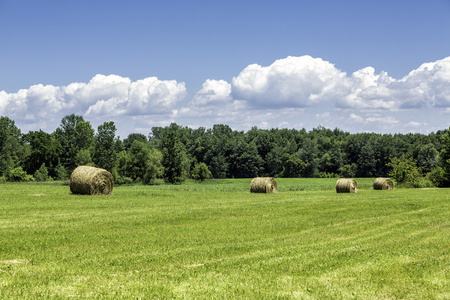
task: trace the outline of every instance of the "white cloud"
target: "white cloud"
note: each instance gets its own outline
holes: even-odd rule
[[[413,107],[413,108],[425,106],[446,107],[450,107],[450,57],[431,63],[424,63],[417,69],[412,71],[406,76],[397,82],[393,88],[394,94],[401,102],[402,107],[408,108]]]
[[[410,123],[409,121],[406,125],[405,123],[405,127],[418,128],[423,125],[421,124],[423,123],[412,121]]]
[[[179,83],[173,80],[169,81],[164,81],[151,77],[133,82],[128,78],[115,75],[99,75],[94,76],[88,83],[72,83],[67,86],[34,85],[27,89],[23,89],[15,93],[0,92],[0,113],[16,120],[26,120],[28,124],[33,122],[42,125],[42,121],[50,123],[60,121],[65,115],[74,113],[86,116],[121,116],[163,114],[172,114],[173,108],[186,96],[186,89],[184,83]]]
[[[450,57],[431,63],[424,64],[401,79],[392,78],[385,72],[376,73],[375,68],[367,67],[356,71],[350,75],[337,69],[334,65],[321,59],[308,56],[283,58],[268,66],[253,64],[246,67],[229,83],[224,81],[207,80],[187,108],[182,108],[185,117],[205,116],[218,122],[227,121],[247,126],[251,121],[255,125],[264,123],[263,126],[290,126],[287,124],[309,124],[313,127],[325,123],[329,128],[347,126],[355,131],[355,125],[360,124],[356,130],[375,130],[394,132],[403,131],[417,120],[426,118],[433,119],[434,127],[447,126],[448,122],[432,116],[447,114],[450,108]],[[263,113],[270,110],[274,115],[269,117]],[[212,104],[221,105],[216,110]],[[423,109],[428,113],[425,115]]]
[[[231,120],[240,112],[248,111],[248,108],[245,102],[240,100],[234,100],[231,96],[231,84],[223,80],[208,80],[202,85],[202,89],[197,92],[187,106],[180,109],[179,113],[182,117],[198,119],[200,117],[211,120],[209,122],[213,124],[218,123],[225,123]],[[212,121],[217,119],[217,122]]]
[[[391,116],[386,116],[388,117],[370,117],[365,120],[365,123],[377,123],[381,124],[390,125],[398,124],[399,122],[398,120]]]
[[[301,57],[289,57],[278,60],[269,66],[265,67],[255,64],[249,65],[236,77],[232,78],[232,88],[231,93],[234,98],[244,100],[252,106],[270,108],[307,107],[332,101],[335,107],[344,108],[395,110],[411,108],[418,108],[423,106],[450,107],[450,57],[431,63],[426,63],[399,80],[391,77],[385,72],[375,73],[375,68],[367,67],[355,72],[350,76],[334,67],[334,65],[319,58],[313,58],[309,56]]]
[[[145,115],[171,112],[171,108],[186,96],[186,91],[184,83],[178,83],[175,81],[162,81],[154,77],[149,77],[132,83],[128,78],[124,78],[114,75],[107,76],[101,75],[96,75],[84,89],[87,97],[91,97],[94,104],[90,106],[86,112],[86,115],[108,115],[112,116],[129,115]]]
[[[363,122],[363,118],[359,115],[357,115],[353,113],[351,113],[349,119],[350,120],[354,122],[359,123]]]
[[[326,119],[330,118],[331,115],[330,112],[325,112],[317,114],[314,116],[318,119]]]
[[[232,94],[235,99],[239,99],[247,101],[251,106],[260,107],[282,108],[289,107],[305,107],[310,106],[327,99],[332,96],[332,92],[338,92],[344,78],[345,74],[334,67],[334,65],[319,58],[313,58],[309,56],[303,56],[301,57],[289,57],[275,61],[272,65],[265,67],[256,64],[250,65],[243,70],[238,76],[232,79]]]
[[[417,68],[401,79],[398,80],[390,77],[384,71],[376,75],[373,68],[369,67],[354,72],[350,78],[348,78],[349,90],[348,94],[344,97],[336,101],[336,106],[346,108],[366,108],[391,110],[404,109],[411,109],[425,107],[450,107],[450,57],[431,63],[426,63]]]
[[[223,80],[212,80],[208,79],[203,85],[201,90],[196,93],[191,103],[196,106],[207,105],[217,105],[223,104],[232,100],[231,95],[231,84]]]
[[[279,123],[277,127],[280,128],[284,128],[288,127],[289,123],[284,121],[280,123]]]
[[[391,78],[384,70],[378,73],[371,67],[362,68],[349,75],[336,68],[332,63],[309,56],[281,58],[268,66],[253,64],[248,66],[229,82],[222,80],[207,79],[188,103],[182,101],[187,95],[186,84],[172,80],[160,80],[154,76],[135,81],[116,75],[96,75],[87,83],[74,82],[66,86],[57,86],[37,84],[12,94],[0,90],[0,115],[6,115],[21,125],[22,130],[55,129],[64,115],[74,113],[99,122],[113,120],[131,132],[136,128],[149,128],[173,122],[208,127],[218,123],[227,124],[236,129],[249,129],[254,126],[265,128],[278,127],[299,128],[303,126],[310,128],[316,127],[320,124],[332,128],[337,127],[345,130],[395,132],[418,129],[423,130],[424,126],[440,129],[449,127],[448,116],[450,112],[450,57],[430,63],[425,63],[400,79]]]
[[[343,84],[344,88],[340,91],[341,97],[336,98],[335,106],[341,108],[357,108],[388,109],[395,108],[396,104],[394,100],[390,98],[389,86],[393,81],[394,79],[388,76],[387,72],[382,72],[376,76],[374,68],[370,67],[366,67],[353,73],[351,77],[346,77]]]

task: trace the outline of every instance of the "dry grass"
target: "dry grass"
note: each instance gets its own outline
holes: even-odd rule
[[[70,189],[73,194],[92,195],[96,195],[101,194],[108,195],[112,194],[114,183],[113,177],[111,173],[103,169],[87,166],[80,166],[75,169],[71,175],[70,180]]]
[[[278,189],[277,188],[277,183],[273,177],[255,177],[251,182],[251,186],[250,191],[253,193],[277,193]]]
[[[376,178],[373,184],[373,189],[378,190],[392,190],[394,189],[394,185],[392,180],[388,178]]]
[[[357,184],[356,180],[352,179],[346,179],[340,178],[336,183],[336,192],[339,193],[357,193]]]

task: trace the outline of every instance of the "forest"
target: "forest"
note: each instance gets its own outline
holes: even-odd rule
[[[80,165],[90,165],[106,169],[113,174],[116,184],[136,183],[153,184],[158,178],[175,185],[189,178],[202,181],[209,178],[249,178],[259,176],[284,177],[370,177],[391,176],[399,183],[405,183],[416,187],[435,186],[448,186],[450,181],[450,128],[427,134],[397,134],[353,133],[345,132],[337,128],[333,130],[320,126],[309,131],[292,129],[261,129],[254,127],[246,132],[231,129],[228,125],[218,124],[210,128],[202,127],[195,129],[173,123],[165,127],[153,127],[148,135],[133,132],[123,139],[117,136],[114,122],[105,122],[95,130],[82,116],[73,114],[64,117],[55,132],[33,131],[23,134],[14,121],[4,116],[0,117],[0,182],[11,181],[30,181],[67,180],[74,169]]]

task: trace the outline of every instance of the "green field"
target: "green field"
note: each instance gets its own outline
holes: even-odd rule
[[[449,264],[450,244],[450,189],[397,189],[393,191],[374,191],[371,187],[372,179],[358,179],[358,194],[336,194],[334,190],[335,179],[278,179],[279,194],[253,194],[249,193],[250,179],[231,180],[212,180],[204,183],[188,182],[182,185],[117,186],[111,196],[83,196],[71,194],[67,183],[0,184],[0,298],[24,299],[35,298],[87,298],[280,299],[450,299]]]

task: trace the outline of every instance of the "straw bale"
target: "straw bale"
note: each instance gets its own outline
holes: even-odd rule
[[[394,184],[392,180],[388,178],[383,178],[379,177],[381,178],[376,178],[373,184],[373,189],[376,190],[393,190],[394,188]]]
[[[111,173],[103,169],[87,166],[78,166],[72,173],[70,177],[70,189],[73,194],[92,195],[96,195],[101,194],[108,195],[112,194],[114,183],[114,179]]]
[[[272,177],[255,177],[251,182],[251,186],[250,191],[253,193],[277,193],[277,184],[274,178]]]
[[[341,178],[340,180],[339,178],[336,184],[336,192],[339,193],[357,193],[357,183],[355,179],[347,179]]]

